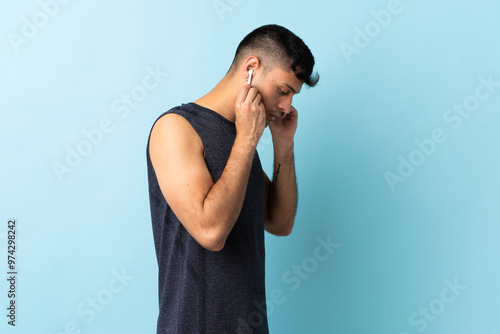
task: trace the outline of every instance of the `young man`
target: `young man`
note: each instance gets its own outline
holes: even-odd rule
[[[265,265],[264,230],[275,235],[286,236],[292,232],[297,206],[297,191],[293,149],[298,113],[292,105],[293,96],[299,93],[304,82],[309,86],[315,86],[319,77],[312,74],[315,58],[301,39],[285,28],[275,25],[266,25],[255,30],[245,37],[238,47],[230,70],[214,89],[196,101],[173,108],[160,116],[152,127],[147,147],[147,158],[151,212],[156,253],[159,267],[159,295],[160,309],[156,333],[216,334],[233,333],[269,333],[265,301]],[[264,129],[269,125],[272,136],[274,149],[274,173],[272,182],[263,171],[256,148]]]

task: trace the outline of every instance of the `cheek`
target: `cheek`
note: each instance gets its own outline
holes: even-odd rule
[[[273,95],[269,94],[261,93],[261,99],[266,109],[266,110],[275,109],[277,104],[277,100]]]

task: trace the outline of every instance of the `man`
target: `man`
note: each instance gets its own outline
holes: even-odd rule
[[[152,127],[147,147],[147,157],[151,211],[155,246],[159,269],[159,295],[160,309],[156,333],[216,334],[233,333],[269,333],[265,301],[265,265],[264,230],[275,235],[286,236],[292,232],[297,206],[297,191],[293,149],[298,113],[292,105],[293,96],[299,93],[304,83],[313,87],[319,79],[318,75],[312,75],[314,57],[301,39],[285,28],[275,25],[267,25],[257,29],[244,38],[238,47],[230,70],[214,89],[196,101],[173,108],[160,116]],[[263,171],[256,148],[264,129],[269,125],[272,136],[274,149],[274,169],[273,182]]]

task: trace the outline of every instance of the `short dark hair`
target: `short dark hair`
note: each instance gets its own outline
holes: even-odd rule
[[[314,87],[319,80],[319,75],[317,72],[313,74],[313,68],[315,63],[314,58],[310,50],[300,37],[282,26],[272,24],[262,26],[249,33],[240,43],[235,54],[231,69],[237,66],[248,57],[252,55],[258,56],[264,68],[270,71],[270,67],[278,66],[286,70],[291,69],[295,74],[297,78],[301,80],[310,87]]]

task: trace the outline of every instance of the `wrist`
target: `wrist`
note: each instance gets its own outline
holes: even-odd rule
[[[255,151],[258,143],[259,142],[250,137],[239,136],[237,135],[233,146],[240,148],[245,151],[251,152]]]
[[[294,143],[292,139],[291,141],[278,142],[274,141],[273,140],[274,152],[280,155],[293,155]]]

